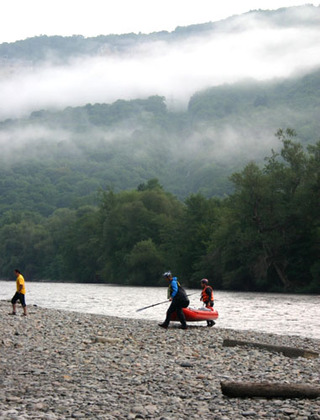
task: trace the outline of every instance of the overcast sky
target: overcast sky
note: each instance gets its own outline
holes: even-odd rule
[[[274,0],[137,0],[6,0],[1,3],[0,29],[0,43],[7,42],[12,42],[30,37],[42,35],[60,35],[64,36],[81,35],[87,37],[101,35],[131,33],[147,33],[164,30],[171,31],[177,27],[220,20],[235,14],[241,14],[251,10],[261,9],[265,10],[307,4],[319,5],[319,1]]]

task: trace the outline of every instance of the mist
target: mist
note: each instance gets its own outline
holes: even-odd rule
[[[286,78],[306,73],[320,66],[320,25],[288,27],[280,28],[269,24],[256,14],[248,14],[240,17],[237,26],[209,33],[184,40],[169,43],[157,41],[139,45],[124,53],[119,54],[110,52],[107,48],[95,57],[84,56],[72,59],[67,63],[58,65],[48,58],[46,62],[36,66],[29,63],[17,63],[9,69],[4,67],[0,74],[0,120],[28,116],[33,110],[48,109],[62,109],[69,106],[82,106],[88,103],[111,103],[119,99],[128,100],[158,95],[166,97],[168,109],[185,109],[191,96],[199,90],[227,83],[234,83],[245,79],[266,80]]]

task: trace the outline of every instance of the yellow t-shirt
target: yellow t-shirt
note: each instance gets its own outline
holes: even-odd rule
[[[24,277],[20,274],[19,274],[16,280],[16,284],[17,292],[19,292],[23,294],[27,293],[26,292],[25,283]],[[22,286],[21,292],[20,290],[20,286]]]

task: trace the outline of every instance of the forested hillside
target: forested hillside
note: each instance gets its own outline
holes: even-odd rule
[[[155,41],[160,42],[173,43],[191,40],[195,37],[203,38],[206,34],[219,33],[227,31],[237,34],[248,19],[257,17],[260,24],[283,28],[290,28],[307,24],[310,28],[320,26],[320,9],[308,4],[303,6],[284,8],[276,10],[257,10],[216,22],[211,22],[183,27],[178,27],[172,32],[164,31],[147,34],[139,33],[132,33],[120,35],[103,35],[91,38],[86,38],[79,34],[71,37],[49,36],[45,35],[11,43],[4,43],[0,45],[0,58],[5,62],[11,63],[25,61],[32,63],[38,63],[49,58],[61,63],[74,57],[93,55],[116,54],[132,51],[135,47]]]
[[[164,97],[157,96],[129,101],[119,100],[112,104],[89,104],[83,107],[69,107],[61,111],[38,110],[32,113],[28,118],[0,122],[0,137],[6,143],[1,155],[0,203],[2,211],[23,209],[40,212],[44,216],[50,215],[56,208],[67,207],[75,208],[81,204],[94,204],[98,190],[110,187],[117,191],[133,188],[151,178],[157,178],[164,188],[182,199],[193,193],[201,193],[207,197],[217,196],[221,197],[233,191],[228,176],[252,160],[260,163],[271,148],[279,150],[280,144],[274,135],[279,127],[290,127],[296,130],[301,142],[306,145],[317,140],[320,129],[320,71],[289,81],[229,85],[213,88],[197,93],[191,98],[187,111],[176,112],[168,110]]]
[[[183,203],[171,194],[165,191],[155,178],[139,185],[136,189],[116,193],[112,190],[101,193],[98,206],[82,206],[75,209],[66,208],[57,210],[46,218],[34,212],[6,212],[1,219],[0,232],[0,267],[2,276],[9,276],[14,266],[22,267],[28,279],[105,282],[135,285],[158,285],[164,267],[172,269],[186,286],[197,287],[200,278],[209,277],[216,288],[234,290],[302,292],[320,292],[320,265],[319,259],[320,227],[320,142],[309,146],[307,151],[295,141],[291,129],[277,134],[283,145],[280,155],[274,152],[267,158],[263,169],[251,162],[240,172],[233,174],[232,181],[235,186],[235,192],[225,199],[207,198],[200,194],[190,195]]]
[[[0,92],[5,100],[0,101],[0,212],[0,276],[8,279],[17,265],[31,279],[118,282],[126,284],[157,284],[161,271],[170,268],[180,273],[186,285],[197,285],[199,276],[212,278],[216,286],[224,289],[319,292],[319,195],[320,63],[312,61],[288,77],[280,76],[262,80],[246,77],[231,83],[209,84],[193,92],[185,106],[173,106],[171,98],[157,93],[112,101],[88,102],[81,105],[68,104],[69,97],[77,97],[77,91],[62,98],[59,90],[50,92],[54,100],[50,106],[44,107],[48,85],[72,80],[64,77],[67,70],[75,80],[79,75],[79,62],[90,73],[91,69],[81,57],[93,57],[94,67],[103,65],[98,57],[109,58],[102,72],[107,74],[113,60],[126,65],[137,50],[141,62],[153,47],[163,49],[175,45],[175,54],[186,42],[206,45],[209,37],[238,36],[252,17],[256,23],[291,32],[299,27],[318,34],[320,19],[320,8],[305,6],[274,11],[258,11],[217,22],[177,29],[173,32],[100,36],[96,38],[43,36],[0,46]],[[105,75],[92,84],[97,91],[104,90]],[[27,97],[27,105],[17,110],[20,97]],[[181,88],[189,92],[187,82]],[[287,132],[277,130],[289,128]]]

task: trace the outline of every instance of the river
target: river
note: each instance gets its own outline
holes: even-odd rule
[[[304,295],[230,292],[214,290],[215,306],[219,313],[219,318],[216,323],[217,327],[242,330],[250,330],[283,335],[294,335],[320,339],[320,295]],[[163,322],[168,304],[167,302],[139,312],[136,310],[149,305],[166,301],[166,287],[135,287],[99,284],[49,283],[27,282],[26,302],[31,313],[33,305],[50,308],[105,315],[116,316],[124,318],[146,319]],[[10,300],[15,291],[15,280],[10,281],[0,281],[0,300]],[[188,289],[186,293],[190,294],[190,307],[201,308],[200,295],[200,290]],[[207,325],[203,321],[200,325]],[[8,303],[8,312],[11,307]]]

